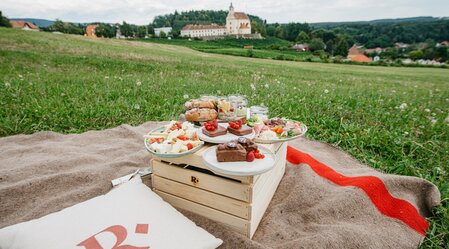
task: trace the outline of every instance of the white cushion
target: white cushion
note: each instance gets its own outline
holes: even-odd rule
[[[179,248],[216,248],[223,242],[196,225],[163,200],[142,183],[139,177],[135,178],[104,195],[92,199],[41,218],[7,227],[0,230],[0,249],[7,249],[84,249],[112,249],[127,248],[131,249],[162,248],[172,249]]]

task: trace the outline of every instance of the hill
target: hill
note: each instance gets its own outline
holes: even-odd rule
[[[46,28],[52,25],[55,22],[52,20],[43,19],[29,18],[8,18],[11,20],[22,20],[33,23],[39,27],[42,28]]]
[[[422,16],[420,17],[399,18],[383,19],[379,19],[367,21],[360,21],[338,22],[324,22],[310,23],[309,25],[314,28],[322,28],[324,29],[335,28],[339,26],[351,25],[364,24],[390,24],[394,23],[411,22],[425,22],[443,20],[446,18],[433,17],[431,16]]]

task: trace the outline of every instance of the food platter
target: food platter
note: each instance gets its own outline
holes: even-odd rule
[[[297,139],[303,136],[304,136],[308,129],[306,125],[302,124],[300,126],[302,133],[303,134],[290,137],[274,139],[262,139],[258,137],[255,137],[254,140],[255,142],[265,144],[270,144],[274,143],[285,142]]]
[[[218,162],[217,158],[216,153],[217,146],[212,146],[205,151],[202,156],[204,163],[212,169],[212,170],[222,174],[238,176],[252,176],[261,174],[270,170],[275,166],[276,160],[276,156],[273,152],[264,146],[259,146],[260,152],[264,154],[265,158],[261,159],[257,159],[251,162],[244,161],[234,162]]]
[[[282,119],[288,124],[286,125],[274,126],[270,125],[258,124],[254,124],[254,128],[256,135],[253,140],[258,143],[268,144],[291,141],[292,140],[297,139],[305,135],[308,129],[306,125],[297,121],[292,120]],[[286,128],[279,128],[282,130],[276,134],[276,133],[273,131],[277,129],[272,127],[284,127]],[[292,127],[287,128],[289,124]],[[270,132],[269,136],[265,135]]]
[[[251,134],[240,136],[235,135],[228,132],[227,133],[227,134],[215,137],[210,137],[203,133],[203,128],[199,128],[197,131],[198,136],[200,140],[210,143],[217,144],[225,143],[236,139],[240,137],[244,137],[249,139],[253,139],[255,136],[255,134],[254,129]],[[220,123],[219,125],[224,127],[225,128],[226,128],[230,125],[227,123]]]
[[[158,157],[163,158],[173,158],[180,157],[194,153],[201,149],[205,143],[201,143],[197,145],[191,149],[184,152],[176,153],[159,153],[152,149],[151,148],[151,143],[147,140],[149,140],[145,135],[144,142],[145,148],[152,154]],[[151,134],[160,133],[161,133],[167,128],[164,126],[155,129],[149,132],[147,136]],[[199,128],[194,128],[197,129]]]

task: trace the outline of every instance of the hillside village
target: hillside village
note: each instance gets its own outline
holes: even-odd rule
[[[262,48],[266,50],[275,51],[277,55],[263,58],[344,63],[364,63],[376,65],[418,65],[443,66],[447,65],[449,58],[448,54],[449,44],[448,40],[435,40],[429,37],[424,41],[412,43],[401,41],[397,38],[394,44],[379,43],[379,37],[374,37],[363,44],[356,37],[329,29],[314,29],[307,24],[298,24],[294,23],[284,24],[268,24],[260,18],[251,16],[243,12],[236,11],[232,3],[227,11],[210,12],[212,17],[210,23],[206,20],[194,19],[188,20],[192,12],[177,13],[156,17],[153,23],[147,26],[140,26],[126,23],[118,24],[95,23],[83,24],[66,23],[58,20],[48,27],[39,27],[33,23],[25,20],[10,20],[11,28],[36,31],[49,31],[55,33],[69,33],[82,35],[91,38],[141,39],[148,41],[163,42],[159,39],[174,40],[186,40],[192,43],[206,42],[223,43],[229,44],[230,39],[242,40],[232,47],[248,50],[229,54],[254,57],[258,57],[257,53],[261,49],[254,45],[258,39],[265,40],[266,46]],[[291,52],[296,52],[299,56],[291,56]],[[181,21],[176,21],[178,16],[182,17]],[[189,42],[180,45],[190,46]],[[201,50],[207,53],[212,51]],[[384,45],[374,47],[371,45]],[[277,40],[269,37],[277,37]]]

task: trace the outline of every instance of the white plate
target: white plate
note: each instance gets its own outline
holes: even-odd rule
[[[217,162],[216,151],[217,146],[213,146],[207,149],[203,154],[203,161],[214,171],[224,174],[228,175],[243,176],[252,176],[261,174],[270,170],[275,166],[276,158],[275,154],[267,148],[263,146],[259,145],[258,148],[261,153],[265,155],[265,159],[256,159],[252,162],[240,161],[242,162]]]
[[[185,152],[179,153],[157,153],[154,151],[150,149],[150,143],[149,143],[147,138],[144,138],[144,144],[147,150],[152,154],[158,157],[163,158],[172,158],[181,157],[190,154],[194,153],[200,149],[204,144],[201,144]],[[165,126],[163,126],[149,132],[148,134],[150,134],[156,132],[161,132],[165,130]]]
[[[307,126],[302,123],[301,122],[300,127],[302,131],[302,134],[300,135],[295,136],[286,138],[269,140],[265,140],[258,138],[260,137],[255,137],[254,140],[257,143],[271,144],[274,143],[284,142],[296,139],[300,137],[304,136],[308,129]]]
[[[197,133],[200,140],[211,143],[218,144],[225,143],[239,138],[240,136],[235,135],[228,132],[224,135],[219,136],[215,137],[210,137],[203,133],[203,128],[205,127],[202,127],[198,129]],[[249,139],[253,139],[255,136],[255,132],[256,131],[252,130],[252,133],[247,135],[241,136]],[[229,125],[228,123],[219,123],[219,125],[220,125],[227,129]]]

